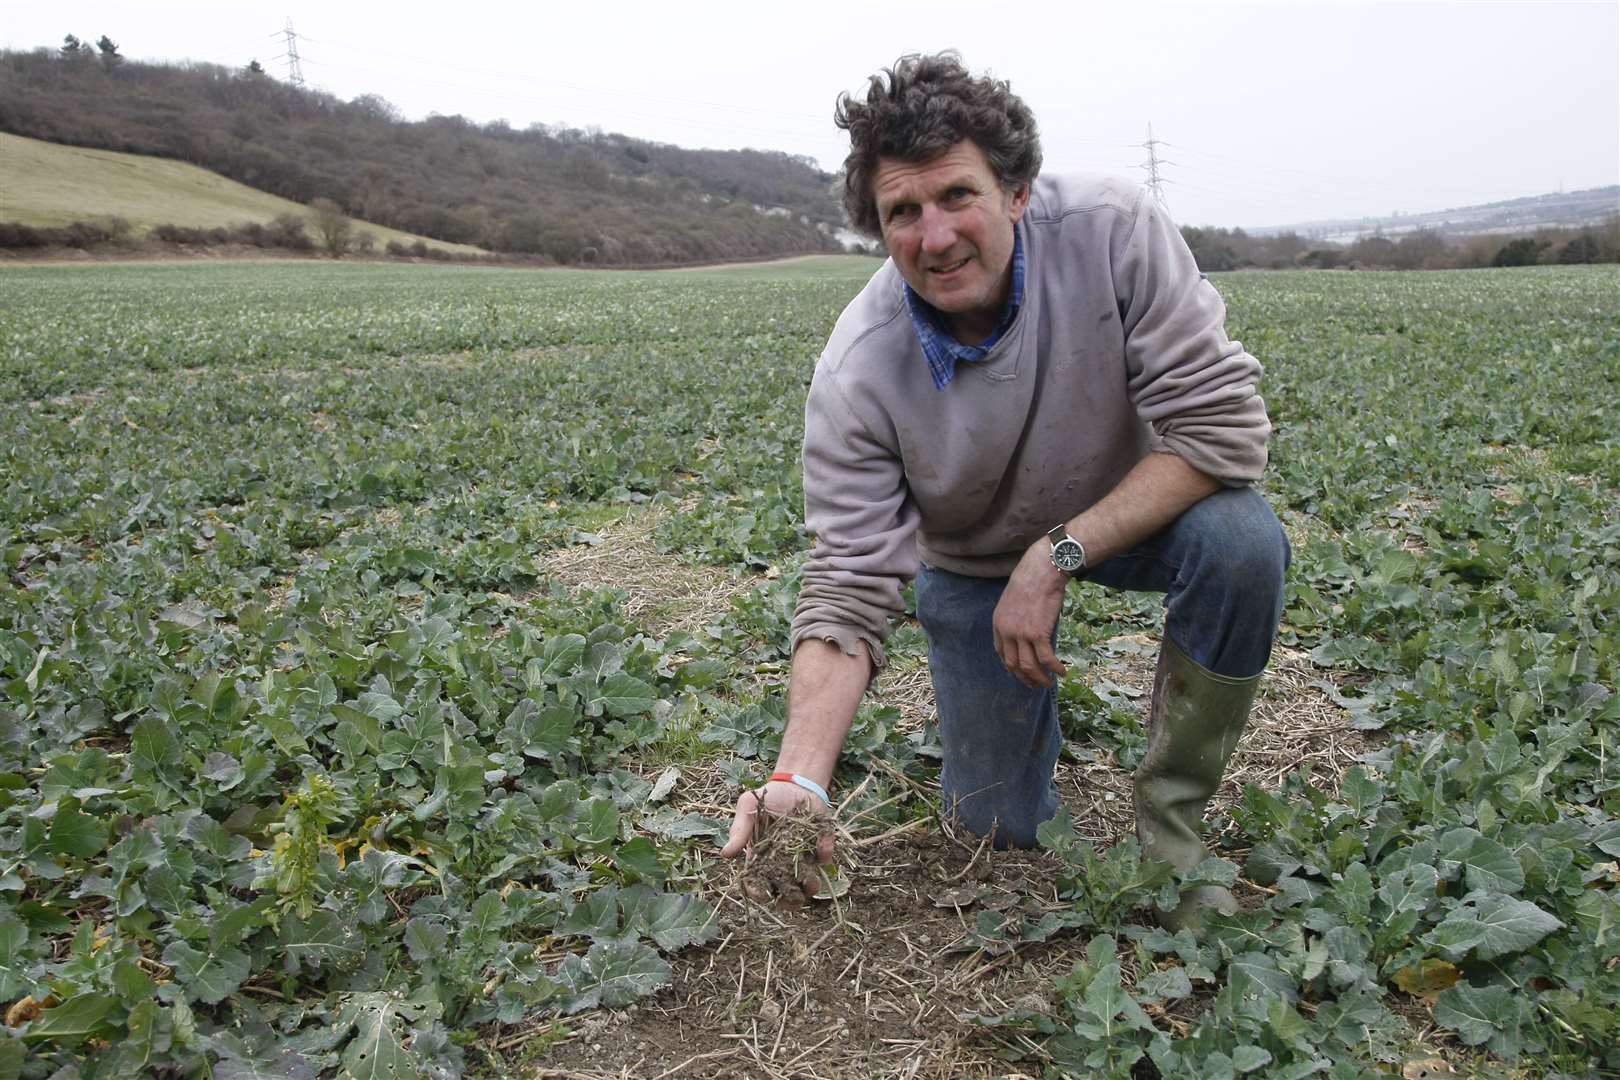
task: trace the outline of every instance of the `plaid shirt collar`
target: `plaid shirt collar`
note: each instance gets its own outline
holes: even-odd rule
[[[952,381],[958,362],[975,362],[983,359],[998,344],[1014,321],[1021,307],[1024,288],[1025,261],[1020,230],[1015,228],[1015,242],[1012,260],[1012,282],[1008,304],[998,325],[989,338],[977,345],[965,345],[957,340],[944,328],[938,312],[908,285],[904,285],[904,292],[914,327],[936,388],[942,390]]]

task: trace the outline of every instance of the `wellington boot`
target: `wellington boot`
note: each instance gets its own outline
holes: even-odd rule
[[[1138,838],[1145,858],[1164,861],[1183,874],[1197,866],[1208,854],[1201,838],[1203,812],[1219,784],[1228,761],[1242,733],[1257,690],[1259,676],[1241,679],[1214,674],[1191,659],[1167,636],[1160,651],[1150,711],[1148,749],[1133,779]],[[1209,910],[1234,913],[1239,907],[1235,897],[1225,888],[1202,886],[1186,891],[1175,909],[1154,909],[1160,925],[1173,932],[1187,926],[1198,932]]]

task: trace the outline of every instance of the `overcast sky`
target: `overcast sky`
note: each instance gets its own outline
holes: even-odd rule
[[[396,2],[383,4],[283,1],[281,5],[0,0],[0,47],[57,46],[64,34],[113,37],[128,57],[145,60],[198,59],[241,67],[253,58],[285,77],[283,20],[293,19],[306,81],[344,98],[379,93],[414,119],[436,112],[524,125],[563,122],[692,147],[759,147],[807,155],[836,171],[846,147],[830,120],[835,97],[904,53],[957,48],[970,68],[1008,79],[1036,112],[1048,170],[1100,170],[1141,176],[1149,123],[1162,146],[1170,210],[1183,223],[1263,226],[1330,217],[1433,210],[1499,199],[1620,183],[1620,0],[1269,2],[1099,0],[1001,5],[946,2],[815,4],[663,2]]]

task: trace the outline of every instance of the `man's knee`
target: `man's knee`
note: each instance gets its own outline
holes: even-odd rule
[[[1265,499],[1250,488],[1218,491],[1188,512],[1198,515],[1197,527],[1200,535],[1198,572],[1230,583],[1237,588],[1279,592],[1292,556],[1291,547],[1281,524]]]

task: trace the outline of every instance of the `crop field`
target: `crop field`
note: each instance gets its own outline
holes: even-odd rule
[[[1234,335],[1262,360],[1276,433],[1265,488],[1295,542],[1284,627],[1255,719],[1209,822],[1215,855],[1195,876],[1232,883],[1246,910],[1214,921],[1202,942],[1154,929],[1149,906],[1176,883],[1137,856],[1128,805],[1159,626],[1158,597],[1073,587],[1060,629],[1063,810],[1037,852],[989,853],[941,814],[924,638],[913,620],[896,627],[890,666],[859,714],[836,777],[843,895],[807,901],[778,880],[794,854],[783,845],[746,865],[716,858],[737,794],[769,772],[784,720],[787,626],[806,550],[797,462],[804,391],[831,322],[876,264],[831,258],[727,271],[627,274],[298,263],[8,268],[0,280],[0,1077],[622,1077],[1586,1077],[1620,1072],[1620,288],[1613,266],[1417,274],[1260,274],[1218,276]]]

